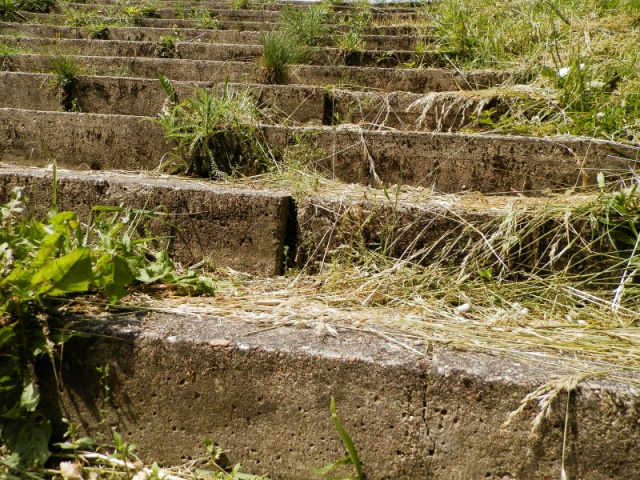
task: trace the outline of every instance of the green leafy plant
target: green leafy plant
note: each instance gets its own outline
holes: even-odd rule
[[[90,221],[82,223],[74,212],[59,210],[57,205],[56,174],[54,167],[54,184],[51,207],[45,220],[35,220],[29,216],[26,201],[20,189],[14,188],[10,201],[0,206],[0,392],[0,442],[12,453],[1,460],[4,465],[17,472],[44,463],[50,456],[49,443],[51,424],[46,412],[42,409],[34,364],[39,357],[47,356],[53,359],[61,345],[73,335],[56,321],[55,313],[63,300],[79,294],[92,293],[104,296],[108,304],[115,304],[137,284],[171,282],[182,288],[211,294],[215,291],[213,281],[190,272],[178,275],[166,252],[152,253],[149,247],[150,239],[136,239],[134,233],[145,219],[163,218],[164,212],[160,209],[151,211],[112,207],[94,207]]]
[[[211,12],[211,10],[205,8],[201,8],[192,13],[191,16],[196,22],[196,28],[215,30],[221,29],[221,24],[219,20],[215,14]]]
[[[365,476],[357,450],[349,434],[345,429],[337,414],[336,410],[335,399],[331,397],[330,409],[331,413],[331,417],[335,427],[348,453],[347,456],[323,467],[319,469],[314,469],[313,473],[320,476],[325,476],[333,471],[337,467],[345,465],[353,465],[353,470],[350,474],[332,478],[331,480],[364,480]]]
[[[238,92],[225,85],[221,89],[209,91],[203,88],[197,89],[192,97],[178,104],[174,104],[156,120],[165,128],[165,137],[174,144],[172,155],[182,165],[181,169],[185,174],[213,178],[222,178],[232,175],[251,175],[265,171],[272,164],[273,160],[259,127],[260,113],[256,106],[255,100],[248,90]],[[175,99],[175,91],[164,76],[160,76],[161,84],[169,97]]]
[[[161,58],[179,58],[180,55],[177,49],[176,41],[175,37],[171,35],[167,35],[160,38],[160,40],[157,44],[156,49],[156,55]]]
[[[283,31],[272,31],[262,35],[261,40],[261,44],[263,48],[263,53],[259,61],[263,69],[265,81],[272,84],[284,84],[288,83],[290,76],[290,65],[303,62],[306,58],[307,54],[307,50],[299,42],[297,37]]]

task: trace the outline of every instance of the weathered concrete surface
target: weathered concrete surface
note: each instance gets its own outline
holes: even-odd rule
[[[125,41],[143,41],[158,42],[163,37],[170,36],[183,41],[195,41],[205,43],[253,44],[257,46],[260,42],[260,33],[248,31],[228,30],[190,29],[160,28],[121,27],[109,26],[108,30],[107,39]],[[29,24],[0,22],[0,35],[18,35],[26,37],[42,37],[84,39],[90,39],[90,32],[88,28],[59,25]]]
[[[192,2],[191,3],[167,5],[164,4],[154,12],[154,18],[171,19],[178,17],[177,12],[189,12],[189,8],[196,8],[207,9],[211,15],[223,21],[279,22],[281,18],[281,9],[266,9],[260,8],[238,9],[230,8],[230,4],[222,6],[210,6],[206,3]],[[414,10],[399,8],[387,8],[383,7],[372,9],[369,13],[373,21],[380,21],[392,23],[399,23],[414,20],[420,15]],[[98,12],[108,15],[121,15],[123,10],[122,6],[105,4],[100,5],[90,4],[72,3],[74,10]],[[339,9],[335,13],[335,21],[343,17],[350,17],[353,9]]]
[[[560,393],[549,416],[534,435],[530,434],[531,420],[537,412],[533,404],[505,430],[500,427],[524,397],[538,386],[568,373],[552,360],[546,365],[436,347],[420,356],[373,335],[339,328],[337,337],[319,334],[317,329],[294,325],[265,330],[256,324],[225,322],[224,318],[204,314],[192,315],[164,314],[152,312],[94,318],[74,327],[99,334],[86,339],[73,339],[65,347],[61,414],[96,436],[104,406],[97,367],[110,366],[110,398],[104,428],[114,428],[128,440],[139,444],[142,457],[171,465],[206,455],[200,441],[204,435],[227,450],[230,462],[241,462],[244,470],[280,479],[316,478],[309,471],[344,456],[344,449],[332,424],[328,408],[331,396],[335,397],[339,416],[355,442],[368,479],[403,479],[462,480],[475,479],[526,480],[560,478],[567,394]],[[595,380],[581,383],[571,398],[566,442],[565,465],[568,480],[637,479],[640,473],[635,451],[640,439],[640,401],[637,389]]]
[[[256,31],[224,30],[215,30],[196,28],[157,28],[121,27],[109,26],[106,39],[126,41],[146,41],[159,42],[162,37],[171,36],[181,41],[189,42],[241,44],[260,44],[261,33]],[[87,28],[58,25],[28,24],[5,22],[0,22],[0,35],[18,35],[28,37],[44,37],[90,39],[90,32]],[[363,35],[362,39],[367,48],[373,50],[414,50],[424,37],[419,35],[404,35]]]
[[[594,185],[598,170],[615,175],[624,174],[640,157],[640,149],[603,141],[560,137],[536,138],[510,136],[404,132],[373,132],[350,128],[262,126],[268,144],[279,152],[302,140],[325,152],[315,166],[328,176],[347,182],[376,186],[378,182],[422,186],[441,192],[479,191],[484,193],[521,192],[539,194],[546,189],[566,189]],[[0,109],[0,153],[2,161],[41,166],[54,158],[62,166],[73,168],[140,170],[156,169],[169,148],[164,141],[161,127],[143,117]]]
[[[610,174],[622,174],[640,158],[640,148],[596,140],[565,137],[536,138],[512,136],[377,131],[369,132],[356,128],[343,128],[331,129],[264,127],[269,143],[281,149],[288,144],[295,144],[298,137],[324,151],[326,155],[319,160],[317,167],[326,174],[346,182],[377,185],[376,175],[384,183],[424,186],[439,192],[479,191],[484,192],[540,192],[545,189],[558,189],[577,188],[595,183],[597,171],[603,170]]]
[[[429,98],[430,108],[423,112],[425,95],[400,92],[355,92],[334,88],[308,87],[300,85],[268,85],[172,81],[173,85],[180,100],[187,98],[197,87],[213,88],[215,93],[251,91],[261,108],[268,108],[270,120],[274,119],[319,125],[324,122],[336,125],[346,123],[359,124],[366,128],[430,131],[437,129],[454,131],[466,125],[469,120],[469,112],[456,106],[454,97],[444,97],[433,101]],[[166,104],[166,94],[157,79],[82,75],[78,77],[70,94],[80,112],[91,113],[144,116],[156,116]],[[17,108],[43,110],[60,110],[60,100],[52,75],[15,72],[0,72],[0,105],[6,108]],[[441,115],[440,111],[448,111],[446,116]]]
[[[71,96],[80,112],[106,114],[144,116],[156,117],[166,105],[167,95],[157,80],[125,77],[79,76],[71,91]],[[199,87],[208,89],[218,96],[248,92],[256,99],[256,103],[271,119],[284,121],[314,124],[322,124],[325,105],[325,90],[317,87],[244,84],[201,82],[188,82],[174,81],[172,84],[180,102],[193,94],[195,89]],[[6,108],[16,108],[52,111],[60,110],[61,104],[57,89],[53,87],[54,77],[50,75],[24,73],[0,72],[0,105]]]
[[[261,32],[274,30],[278,28],[278,22],[269,22],[245,20],[222,20],[218,25],[218,29],[225,30],[252,31]],[[368,35],[410,35],[419,36],[423,34],[425,29],[419,26],[408,24],[410,25],[378,25],[367,28],[363,30],[363,34]],[[198,28],[199,20],[172,18],[140,18],[137,22],[140,27],[163,28]],[[61,25],[65,23],[65,16],[58,14],[49,14],[25,12],[21,12],[26,21],[37,23],[53,23]],[[334,27],[336,32],[347,32],[351,27],[348,25],[338,25]]]
[[[255,62],[262,54],[263,48],[259,45],[211,43],[184,41],[176,41],[172,51],[159,54],[160,43],[151,41],[94,40],[82,38],[16,37],[4,35],[0,37],[0,42],[14,47],[38,52],[59,55],[77,55],[135,57],[159,57],[166,56],[194,60]],[[342,64],[350,66],[361,66],[394,68],[409,62],[432,67],[443,66],[447,64],[440,53],[434,52],[426,52],[418,54],[412,51],[397,51],[390,55],[383,51],[370,50],[348,53],[344,53],[335,48],[322,47],[309,49],[309,54],[305,62],[311,65],[329,65]]]
[[[34,37],[21,37],[1,36],[0,41],[15,48],[21,48],[42,53],[62,55],[116,56],[121,57],[159,57],[157,42],[148,42],[109,40],[75,39],[65,39]],[[254,45],[243,45],[181,42],[175,44],[175,56],[183,59],[221,61],[253,61],[262,54],[262,47]]]
[[[0,113],[0,160],[24,165],[45,166],[49,161],[54,160],[64,167],[100,170],[107,168],[121,170],[150,170],[158,167],[163,156],[169,150],[163,139],[162,127],[154,122],[142,120],[148,117],[50,112],[1,108]]]
[[[389,92],[402,90],[407,92],[420,93],[462,90],[472,88],[483,88],[495,86],[509,78],[510,74],[506,72],[482,71],[474,71],[465,73],[466,82],[458,73],[443,69],[402,69],[366,67],[297,65],[292,67],[290,83],[295,84],[324,86],[329,85],[348,87],[364,86]],[[76,56],[73,61],[95,75],[113,75],[117,72],[123,76],[156,78],[159,71],[172,80],[226,82],[224,81],[260,83],[264,80],[264,75],[259,66],[251,62],[225,62],[202,60],[168,59],[145,57],[136,58]],[[48,73],[51,69],[47,55],[16,54],[7,56],[5,69],[13,71]]]
[[[58,91],[53,82],[52,75],[13,73],[0,71],[0,105],[5,108],[11,108],[34,109],[50,111],[60,110],[61,106],[61,99]]]
[[[89,220],[92,206],[104,205],[151,209],[160,206],[166,207],[167,215],[162,222],[151,222],[147,225],[151,232],[143,234],[165,239],[159,242],[158,248],[168,248],[176,260],[189,265],[206,260],[220,267],[228,267],[241,271],[270,275],[281,274],[291,203],[290,197],[282,194],[227,188],[213,182],[197,181],[174,178],[154,178],[101,173],[58,171],[58,200],[61,209],[74,210],[82,219]],[[15,186],[22,186],[34,215],[44,216],[50,206],[52,183],[51,172],[40,169],[22,169],[14,167],[0,167],[0,202],[6,202]]]

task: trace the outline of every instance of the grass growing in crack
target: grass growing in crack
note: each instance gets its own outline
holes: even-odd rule
[[[263,70],[263,75],[266,83],[275,84],[287,84],[290,78],[290,65],[303,63],[307,55],[307,49],[299,42],[298,38],[284,31],[272,31],[262,34],[260,42],[263,49],[259,62]]]
[[[58,93],[60,104],[63,111],[78,111],[78,104],[74,94],[74,90],[81,72],[81,69],[72,57],[64,56],[55,56],[47,58],[49,63],[53,77],[50,84]]]
[[[353,465],[353,472],[346,476],[336,477],[345,480],[364,480],[365,476],[357,450],[349,434],[346,430],[337,414],[335,400],[332,396],[330,406],[331,417],[335,427],[348,453],[347,456],[323,467],[323,468],[312,470],[316,475],[325,476],[329,474],[336,468],[345,465]]]
[[[224,178],[234,175],[253,175],[263,172],[273,165],[272,157],[259,127],[260,113],[256,106],[255,99],[248,90],[236,91],[227,85],[210,91],[203,88],[197,89],[192,97],[180,103],[171,105],[156,121],[165,128],[165,138],[174,144],[172,155],[179,164],[179,170],[188,175],[213,178]],[[161,76],[161,83],[168,96],[175,98],[175,92],[165,77]]]

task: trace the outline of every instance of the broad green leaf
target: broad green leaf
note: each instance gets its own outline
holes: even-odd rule
[[[31,270],[34,271],[42,267],[54,254],[59,248],[63,233],[62,231],[57,231],[50,234],[42,241],[34,259],[31,264]]]
[[[1,425],[0,436],[9,450],[16,455],[17,467],[27,468],[38,465],[43,465],[50,455],[48,446],[51,433],[51,426],[48,420],[42,414],[30,414],[14,420],[5,420]]]
[[[75,228],[75,226],[79,223],[77,213],[69,211],[64,211],[54,215],[54,216],[49,219],[49,222],[53,225],[67,225],[71,228]]]
[[[40,397],[39,391],[37,387],[31,378],[23,390],[20,401],[21,407],[25,409],[26,411],[31,412],[35,411],[39,403]]]
[[[20,369],[20,363],[16,358],[10,357],[2,360],[0,371],[0,417],[7,416],[15,407],[19,405],[22,393],[23,376]]]
[[[32,284],[38,287],[38,293],[53,296],[77,292],[85,292],[89,289],[89,285],[92,274],[92,270],[90,256],[90,250],[87,248],[79,248],[59,258],[51,261],[50,261],[34,274],[31,281]]]
[[[114,256],[111,264],[111,268],[108,275],[104,278],[107,280],[104,287],[108,294],[110,304],[115,304],[122,298],[128,294],[127,286],[136,279],[132,273],[126,260],[119,256]]]

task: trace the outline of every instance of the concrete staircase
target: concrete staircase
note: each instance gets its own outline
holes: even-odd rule
[[[402,259],[436,248],[442,240],[471,225],[476,241],[493,233],[487,226],[517,205],[533,209],[539,204],[578,205],[594,196],[597,171],[615,175],[633,168],[640,155],[637,146],[580,138],[539,138],[461,133],[474,116],[451,92],[490,89],[513,77],[511,72],[459,71],[441,53],[420,51],[420,40],[432,33],[417,7],[377,6],[363,38],[368,49],[350,55],[334,47],[316,47],[308,64],[292,66],[288,85],[265,84],[259,63],[261,34],[277,28],[284,8],[308,9],[305,3],[265,3],[242,11],[225,2],[160,2],[152,17],[135,18],[136,25],[111,24],[98,40],[87,27],[69,25],[74,14],[92,15],[105,23],[126,16],[127,3],[97,0],[59,5],[52,14],[22,13],[23,22],[0,22],[0,199],[5,200],[15,185],[23,187],[36,214],[46,212],[51,196],[51,161],[58,164],[60,206],[86,217],[93,205],[166,206],[172,225],[151,225],[154,236],[175,236],[170,252],[184,265],[207,263],[232,274],[231,286],[214,299],[133,299],[133,312],[75,315],[76,327],[96,334],[65,349],[64,390],[52,407],[96,436],[103,426],[112,427],[140,445],[144,457],[166,463],[185,462],[204,454],[200,440],[205,435],[228,450],[229,460],[254,473],[289,479],[314,478],[310,471],[344,455],[327,408],[332,395],[362,457],[368,478],[491,479],[559,478],[562,467],[570,479],[639,478],[640,469],[634,455],[640,442],[638,376],[590,377],[571,390],[559,381],[582,372],[567,351],[521,352],[453,342],[435,334],[426,340],[389,325],[439,322],[380,304],[338,307],[318,293],[322,280],[306,279],[304,296],[292,287],[297,279],[282,276],[285,268],[311,266],[323,270],[344,244],[357,237],[372,250],[379,249],[391,231],[394,245],[384,253]],[[223,91],[249,91],[264,112],[269,112],[258,129],[278,160],[305,147],[321,153],[309,165],[332,185],[302,193],[295,182],[271,184],[264,177],[225,182],[172,176],[162,168],[171,149],[156,118],[168,101],[157,74],[166,75],[182,101],[198,87]],[[543,426],[532,431],[530,420],[538,414],[536,401],[507,427],[500,427],[525,397],[544,384],[559,394]],[[82,71],[69,92],[73,107],[64,111],[51,69],[51,55],[68,55]],[[100,380],[96,367],[111,364],[111,404],[104,423]],[[172,58],[159,58],[159,45],[169,36],[173,41]],[[335,5],[336,21],[354,14],[355,6]],[[206,10],[218,29],[204,29],[199,14]],[[348,32],[348,25],[336,24],[333,32]]]

